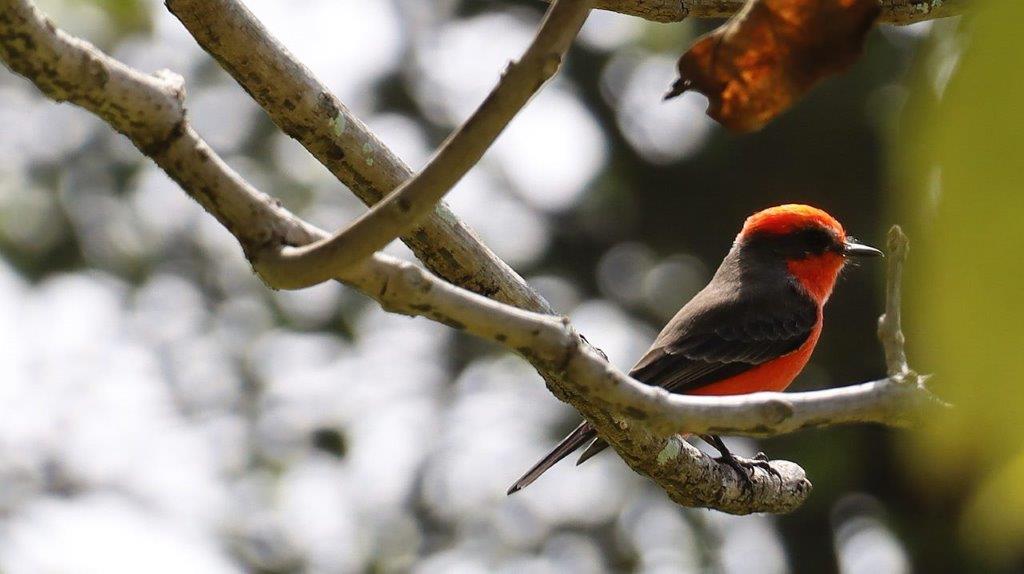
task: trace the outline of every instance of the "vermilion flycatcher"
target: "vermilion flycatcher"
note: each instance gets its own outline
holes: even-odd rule
[[[848,257],[877,256],[882,252],[849,238],[838,221],[824,211],[807,205],[791,204],[768,208],[747,218],[732,247],[707,286],[689,301],[666,325],[648,351],[630,371],[630,376],[647,384],[660,386],[674,393],[698,395],[729,395],[784,390],[805,366],[819,338],[823,320],[823,308]],[[607,447],[588,422],[583,422],[509,489],[509,495],[529,485],[547,469],[589,441],[593,441],[579,458],[578,465]],[[761,461],[744,461],[731,454],[717,435],[701,436],[721,452],[721,459],[749,480],[748,469]]]

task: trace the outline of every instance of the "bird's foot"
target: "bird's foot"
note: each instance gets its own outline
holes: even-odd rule
[[[770,465],[768,457],[762,452],[758,453],[754,458],[750,459],[736,456],[730,452],[726,452],[715,460],[728,466],[734,469],[747,486],[753,488],[752,476],[754,472],[753,468],[760,468],[772,476],[777,477],[781,482],[782,478],[780,473]]]
[[[772,466],[771,466],[769,457],[763,452],[758,452],[753,459],[754,465],[766,471],[771,476],[777,477],[781,483],[783,478],[779,471]]]
[[[752,476],[756,467],[766,471],[771,476],[775,476],[782,482],[782,475],[771,466],[769,458],[761,451],[751,459],[735,456],[726,446],[719,435],[700,435],[701,438],[719,451],[721,456],[714,460],[727,465],[734,469],[748,487],[753,488]]]

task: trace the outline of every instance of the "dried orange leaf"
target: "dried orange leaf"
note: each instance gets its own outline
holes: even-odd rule
[[[680,59],[678,65],[680,75],[666,99],[692,89],[709,97],[708,114],[731,130],[744,132],[759,129],[792,104],[824,77],[843,71],[855,61],[861,52],[865,36],[880,11],[878,0],[750,0],[746,6],[725,24],[697,41]]]

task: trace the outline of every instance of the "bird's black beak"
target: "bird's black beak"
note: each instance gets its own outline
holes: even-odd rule
[[[843,254],[848,257],[884,257],[883,252],[873,247],[863,244],[862,244],[851,238],[847,238],[844,243]]]

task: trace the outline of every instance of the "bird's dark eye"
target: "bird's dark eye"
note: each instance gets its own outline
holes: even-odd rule
[[[795,245],[802,251],[805,256],[819,255],[836,248],[840,244],[834,233],[828,230],[817,227],[812,227],[800,231],[795,234]]]
[[[747,248],[756,251],[766,250],[778,257],[790,260],[820,255],[830,251],[842,252],[842,241],[830,230],[820,227],[808,227],[790,233],[782,234],[762,234],[751,237],[746,241]]]
[[[833,231],[819,227],[809,227],[798,232],[798,243],[804,251],[805,256],[809,256],[820,255],[827,252],[843,253],[843,240]]]

